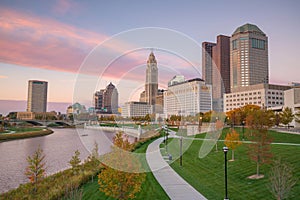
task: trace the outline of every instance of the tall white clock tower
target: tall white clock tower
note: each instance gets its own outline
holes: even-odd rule
[[[158,90],[158,73],[157,62],[153,53],[154,52],[151,52],[148,59],[147,64],[146,74],[145,93],[145,99],[147,103],[151,105],[155,105],[156,103],[156,98]]]

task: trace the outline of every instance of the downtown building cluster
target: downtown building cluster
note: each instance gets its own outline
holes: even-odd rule
[[[144,116],[148,114],[152,114],[166,118],[174,115],[193,116],[200,112],[203,113],[212,110],[219,112],[227,112],[240,107],[250,104],[274,110],[279,110],[287,106],[285,100],[294,94],[294,103],[289,101],[289,105],[295,113],[299,108],[298,103],[300,97],[298,97],[299,89],[296,85],[277,85],[269,83],[268,38],[266,34],[254,24],[246,24],[237,28],[231,36],[219,35],[216,42],[202,42],[202,77],[186,80],[184,76],[180,75],[175,75],[168,83],[168,89],[158,89],[158,70],[156,58],[153,52],[150,53],[147,63],[145,82],[145,89],[140,95],[139,101],[125,102],[121,109],[121,115],[124,117],[133,117]],[[118,98],[115,92],[105,92],[109,86],[104,90],[100,90],[94,94],[94,104],[96,112],[103,113],[117,113]],[[105,95],[115,96],[109,98],[105,102]],[[112,87],[110,82],[113,91],[117,91],[117,89]]]
[[[153,52],[151,52],[147,61],[146,75],[145,84],[145,89],[140,95],[140,101],[135,101],[127,102],[123,105],[121,115],[124,117],[140,117],[144,116],[148,114],[154,115],[156,118],[160,117],[167,118],[173,115],[193,116],[200,112],[206,112],[212,110],[212,105],[211,86],[206,84],[201,78],[196,78],[188,80],[185,80],[185,77],[181,75],[175,75],[168,83],[168,87],[166,90],[158,88],[158,73],[157,62],[155,56]]]
[[[217,35],[217,43],[207,42],[202,42],[202,68],[203,78],[207,84],[211,84],[212,86],[213,110],[226,112],[243,106],[249,104],[257,105],[261,107],[270,108],[278,106],[284,106],[284,92],[292,87],[272,84],[269,84],[268,46],[268,37],[264,32],[255,25],[251,24],[246,24],[237,28],[231,36]]]

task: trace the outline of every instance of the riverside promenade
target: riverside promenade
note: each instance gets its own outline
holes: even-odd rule
[[[147,161],[150,168],[153,174],[158,182],[165,191],[171,200],[181,200],[185,199],[192,200],[206,200],[206,198],[196,190],[181,177],[174,171],[164,159],[161,154],[159,146],[163,139],[164,138],[159,138],[153,142],[148,146],[146,156]]]

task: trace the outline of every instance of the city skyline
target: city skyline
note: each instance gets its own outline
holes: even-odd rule
[[[205,2],[188,2],[184,4],[187,9],[182,9],[178,3],[165,3],[152,2],[146,6],[136,2],[131,2],[130,7],[126,2],[99,4],[95,2],[90,3],[70,1],[59,1],[43,3],[30,1],[26,3],[19,1],[2,1],[0,9],[2,16],[0,20],[0,30],[1,46],[3,50],[0,54],[0,85],[1,93],[0,100],[27,100],[27,81],[31,79],[44,80],[49,82],[48,102],[72,102],[72,94],[78,70],[85,57],[98,44],[113,35],[132,28],[151,27],[160,27],[177,30],[196,40],[201,48],[201,42],[208,41],[214,42],[217,35],[231,35],[236,28],[246,23],[252,23],[258,26],[269,36],[269,59],[270,83],[286,84],[293,81],[297,81],[297,54],[300,41],[297,35],[299,28],[297,8],[298,2],[288,1],[284,3],[276,1],[270,5],[265,2],[260,2],[260,5],[265,4],[269,6],[246,5],[249,11],[244,10],[244,14],[232,12],[246,4],[234,1],[212,4]],[[149,49],[135,55],[131,55],[114,66],[118,69],[127,69],[127,65],[145,64],[145,58],[149,53]],[[163,63],[183,71],[187,63],[174,60],[169,54],[155,51],[158,61],[158,69]],[[98,85],[98,89],[109,83],[116,81],[115,71],[111,70],[103,80],[102,85]],[[207,21],[205,17],[209,11],[199,8],[214,6],[214,12],[216,16]],[[140,20],[140,15],[145,13],[150,7],[153,14]],[[164,84],[176,74],[171,74],[170,77],[166,76],[158,77],[164,80]],[[143,76],[135,80],[143,85]],[[129,12],[122,16],[121,7]],[[118,51],[118,46],[112,46],[112,50]],[[121,99],[120,105],[129,99]],[[255,9],[255,15],[251,14],[251,9]],[[192,73],[184,75],[191,75],[187,78],[194,78]],[[175,11],[165,13],[167,9]],[[86,75],[88,79],[93,73]],[[202,50],[200,47],[199,52],[199,58]],[[179,18],[176,13],[182,13]],[[220,21],[218,16],[224,16]],[[104,12],[97,12],[97,8]],[[283,68],[288,70],[282,73]],[[136,13],[129,11],[135,9]],[[115,8],[116,12],[110,13]],[[120,95],[125,91],[119,91]]]

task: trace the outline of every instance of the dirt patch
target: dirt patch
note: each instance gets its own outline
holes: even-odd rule
[[[264,178],[264,175],[260,174],[262,175],[260,175],[254,174],[256,175],[252,175],[247,178],[250,179],[259,179]]]

